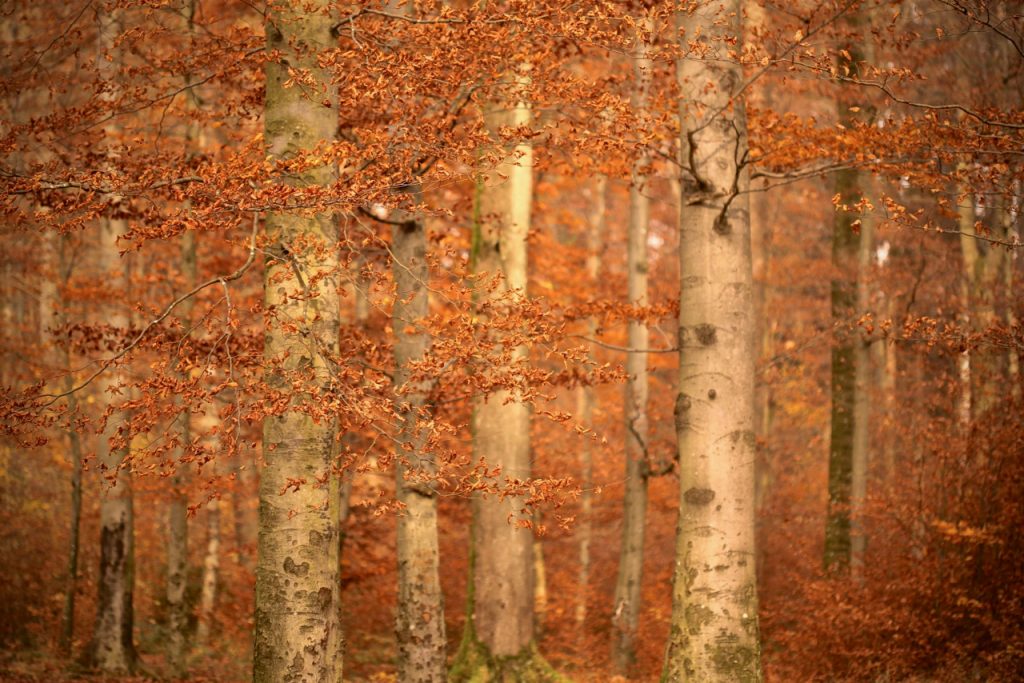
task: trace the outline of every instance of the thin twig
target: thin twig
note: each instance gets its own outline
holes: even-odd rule
[[[141,341],[153,328],[164,320],[174,311],[177,306],[207,288],[217,284],[222,284],[239,279],[245,274],[255,261],[258,224],[258,214],[254,212],[249,252],[246,260],[238,270],[226,276],[220,276],[210,279],[175,299],[155,318],[146,325],[125,347],[115,354],[101,362],[99,368],[80,384],[64,392],[57,394],[39,394],[36,399],[49,398],[41,407],[47,407],[58,400],[82,389],[87,386],[112,365],[138,345]]]

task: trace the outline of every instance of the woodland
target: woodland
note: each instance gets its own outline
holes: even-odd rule
[[[1020,237],[1024,173],[1024,2],[1014,0],[139,0],[3,0],[0,12],[0,681],[386,682],[647,681],[715,683],[844,681],[945,683],[1024,680],[1024,397]]]

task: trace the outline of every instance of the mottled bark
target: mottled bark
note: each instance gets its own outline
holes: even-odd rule
[[[291,395],[284,412],[264,419],[262,452],[265,464],[260,477],[258,553],[256,582],[254,683],[332,682],[341,680],[337,499],[329,486],[316,483],[330,475],[335,433],[333,420],[310,416],[333,390],[328,355],[337,354],[340,302],[337,287],[337,227],[333,215],[276,212],[266,215],[267,251],[264,305],[268,313],[264,352],[267,388]],[[301,154],[334,137],[337,126],[337,96],[327,71],[318,66],[318,54],[336,45],[332,27],[339,22],[338,8],[325,0],[287,1],[274,6],[266,21],[267,50],[264,136],[268,158],[281,161]],[[299,187],[331,184],[336,174],[331,165],[309,167],[279,180]],[[294,70],[304,71],[307,85],[284,87]]]
[[[754,521],[754,367],[755,355],[749,215],[744,172],[738,166],[747,145],[743,101],[731,99],[742,80],[740,67],[729,53],[731,41],[740,36],[740,0],[703,5],[679,14],[681,48],[687,52],[691,41],[700,42],[707,53],[685,55],[679,62],[681,145],[684,159],[680,229],[679,392],[674,406],[679,450],[680,495],[671,629],[662,680],[741,683],[761,680],[756,587]]]
[[[428,382],[414,378],[414,364],[424,358],[431,341],[421,322],[429,314],[427,246],[425,226],[421,217],[409,214],[401,216],[392,234],[393,275],[397,292],[392,312],[395,364],[394,385],[401,430],[397,438],[403,445],[396,455],[397,498],[406,507],[398,519],[397,540],[399,587],[397,628],[399,679],[413,683],[446,681],[446,640],[442,593],[439,574],[438,501],[432,476],[436,470],[432,453],[425,448],[427,434],[420,420],[425,417]],[[413,204],[422,203],[421,190],[417,184],[406,188]]]
[[[649,334],[646,322],[630,319],[628,326],[628,348],[642,350],[627,353],[626,363],[627,381],[624,394],[625,472],[622,531],[618,572],[613,603],[612,628],[612,659],[615,670],[621,674],[628,674],[636,660],[636,635],[640,611],[649,464],[647,457],[648,423],[647,407],[648,395],[647,352]],[[648,306],[648,270],[647,245],[650,210],[647,183],[651,158],[648,149],[642,149],[633,163],[630,192],[627,261],[628,300],[633,307]],[[654,26],[650,15],[638,19],[637,33],[632,57],[634,81],[631,103],[635,114],[642,120],[646,119],[653,64],[647,52]]]

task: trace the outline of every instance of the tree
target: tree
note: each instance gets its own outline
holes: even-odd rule
[[[191,458],[185,456],[192,442],[191,411],[186,405],[180,416],[180,446],[178,452],[178,464],[173,481],[174,487],[168,513],[167,574],[166,594],[168,607],[168,659],[175,675],[183,675],[186,668],[188,616],[186,599],[188,564],[188,525],[187,521],[188,503],[186,487],[187,478],[183,474]],[[186,289],[193,289],[198,284],[196,242],[194,231],[185,231],[181,238],[181,269]],[[190,0],[184,9],[185,29],[192,43],[197,0]],[[183,330],[191,329],[194,300],[190,298],[181,305],[179,320]],[[198,127],[195,123],[189,123],[185,136],[186,144],[198,146],[201,142]],[[185,86],[189,91],[190,110],[196,108],[197,95],[192,89],[191,76],[186,74]]]
[[[534,648],[534,572],[531,515],[524,509],[522,496],[475,497],[473,515],[472,601],[461,651],[452,672],[453,680],[476,680],[480,675],[492,680],[522,680],[536,675],[541,661]],[[479,178],[471,260],[480,279],[477,294],[480,317],[500,315],[503,304],[525,300],[527,280],[527,242],[532,204],[533,180],[531,145],[524,140],[501,152],[498,164]],[[530,407],[512,390],[501,388],[477,400],[473,409],[473,454],[501,472],[507,481],[524,481],[530,477]],[[484,113],[486,130],[496,142],[511,134],[520,136],[531,120],[528,98],[529,65],[522,65],[507,77],[511,82],[506,102],[491,102]],[[502,356],[510,369],[526,364],[528,357],[525,346],[504,347]]]
[[[134,513],[133,509],[130,454],[131,444],[130,432],[124,428],[126,413],[117,410],[116,397],[125,379],[115,374],[100,376],[98,391],[109,403],[100,445],[102,452],[100,464],[109,484],[101,504],[100,514],[101,526],[98,606],[92,641],[87,656],[87,660],[105,673],[132,673],[137,659],[133,637],[134,551]],[[112,283],[115,290],[130,291],[131,273],[128,265],[119,258],[119,242],[126,229],[125,220],[114,216],[118,206],[115,199],[107,210],[111,213],[101,219],[99,231],[100,268],[107,282]],[[119,66],[115,44],[121,30],[119,14],[98,15],[98,77],[105,79],[108,87],[113,88]],[[111,304],[106,319],[113,328],[122,330],[130,328],[130,316],[119,302]],[[118,140],[119,129],[112,123],[106,131],[112,145]],[[108,148],[107,153],[113,161],[116,151]]]
[[[397,551],[399,570],[399,604],[397,625],[400,675],[403,681],[446,681],[446,640],[442,590],[440,585],[436,485],[432,480],[435,470],[432,451],[427,443],[428,430],[422,423],[429,420],[427,397],[429,382],[417,377],[416,363],[422,361],[428,349],[429,337],[421,328],[429,312],[428,291],[430,276],[427,260],[426,229],[421,217],[410,215],[394,222],[391,252],[396,293],[392,313],[392,325],[394,333],[396,412],[400,425],[398,433],[399,450],[396,455],[397,497],[405,508],[398,518]],[[405,189],[413,205],[422,204],[422,189],[414,182]]]
[[[580,456],[581,476],[580,480],[581,496],[579,531],[579,560],[578,595],[575,613],[575,618],[582,638],[587,619],[591,569],[591,547],[593,531],[593,450],[591,440],[587,439],[582,446]],[[592,189],[593,205],[586,238],[588,286],[595,289],[599,282],[601,244],[605,234],[608,181],[605,175],[599,174]],[[583,426],[589,429],[593,428],[596,400],[594,386],[585,383],[577,389],[577,412]],[[597,321],[593,316],[587,320],[587,333],[590,338],[596,337]],[[593,351],[588,351],[588,360],[593,361]]]
[[[739,65],[726,51],[730,41],[740,36],[739,1],[697,5],[680,11],[680,143],[684,158],[680,226],[679,384],[675,412],[679,449],[680,496],[671,630],[662,680],[755,681],[761,680],[754,541],[754,335],[751,249],[745,171],[740,165],[747,145]]]
[[[264,307],[267,325],[264,351],[265,381],[269,390],[283,397],[282,410],[263,419],[263,456],[266,463],[261,473],[259,547],[256,586],[255,681],[271,683],[294,678],[322,681],[341,681],[338,560],[338,501],[325,481],[330,477],[335,436],[334,421],[323,414],[322,399],[341,389],[333,382],[330,364],[338,349],[339,317],[337,227],[331,214],[322,209],[308,216],[295,209],[273,211],[265,216],[267,252]],[[281,183],[298,206],[303,192],[312,195],[332,182],[336,171],[313,156],[318,147],[333,139],[337,126],[337,97],[327,71],[317,63],[322,53],[335,45],[334,28],[340,17],[330,2],[301,3],[289,1],[273,7],[266,22],[267,49],[264,141],[268,155],[285,178]],[[295,394],[290,389],[297,380],[305,389]],[[294,79],[301,73],[302,88]]]
[[[641,318],[629,321],[626,369],[628,376],[624,398],[626,472],[621,550],[613,607],[613,659],[617,670],[625,675],[635,662],[635,643],[643,578],[644,542],[647,500],[647,480],[651,470],[647,454],[648,430],[647,404],[648,400],[647,353],[649,336],[646,323]],[[647,246],[650,211],[648,177],[652,158],[648,149],[641,149],[633,164],[630,191],[627,277],[629,305],[639,308],[648,306],[647,283]],[[632,56],[634,83],[631,102],[634,114],[643,121],[647,111],[653,64],[647,52],[656,28],[649,10],[638,22],[635,48]]]
[[[831,282],[831,309],[835,339],[832,349],[829,478],[829,506],[825,536],[824,564],[827,570],[846,571],[852,567],[858,575],[862,567],[865,542],[861,518],[866,491],[869,427],[868,394],[870,390],[870,341],[860,334],[857,317],[866,313],[870,295],[868,288],[869,269],[871,260],[873,217],[858,218],[870,181],[869,176],[856,168],[845,168],[835,172],[835,191],[839,202],[834,218],[832,244],[833,276]],[[840,61],[840,68],[855,77],[865,69],[865,58],[873,52],[869,41],[866,47],[850,45]],[[840,125],[851,126],[856,121],[863,102],[859,100],[852,103],[841,97],[837,101]],[[863,17],[856,13],[847,23],[851,31],[857,32],[863,25]],[[852,41],[859,42],[861,37],[855,34]],[[855,90],[854,95],[863,97],[863,92]],[[848,97],[850,88],[844,88]]]

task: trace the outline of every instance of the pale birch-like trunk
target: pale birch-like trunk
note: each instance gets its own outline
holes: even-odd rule
[[[475,499],[477,530],[475,540],[476,548],[474,624],[478,638],[490,654],[501,657],[519,655],[532,641],[534,630],[534,589],[531,532],[510,522],[521,517],[522,499],[489,497]],[[532,149],[528,143],[516,145],[507,161],[488,173],[479,196],[480,224],[475,227],[475,272],[490,276],[501,275],[503,280],[498,289],[480,296],[494,298],[511,291],[525,298],[527,285],[527,234],[529,230],[533,188]],[[501,467],[503,476],[524,480],[530,478],[530,408],[506,390],[500,390],[475,404],[473,420],[475,456],[485,458],[490,467]],[[501,127],[529,125],[531,118],[529,106],[522,102],[504,109],[496,107],[486,113],[487,128],[496,138]],[[511,350],[512,361],[519,362],[529,353],[524,346]]]
[[[547,575],[547,569],[544,556],[543,543],[541,537],[535,535],[533,541],[534,585],[535,638],[541,638],[544,632],[548,610],[549,602]],[[542,524],[542,515],[538,510],[534,515],[534,522],[535,528]]]
[[[630,320],[628,326],[628,347],[634,350],[627,353],[626,370],[628,376],[624,396],[625,442],[625,474],[623,519],[619,565],[614,596],[612,622],[612,659],[615,670],[622,675],[628,673],[636,660],[636,635],[640,612],[649,465],[647,456],[648,422],[647,408],[648,396],[647,350],[649,339],[648,327],[642,320]],[[633,163],[630,191],[627,261],[627,285],[629,304],[640,308],[648,305],[648,270],[647,245],[650,210],[647,184],[651,161],[650,152],[644,147]],[[650,14],[638,20],[636,40],[632,57],[634,84],[631,104],[636,116],[646,121],[653,64],[648,54],[654,27]]]
[[[221,514],[221,504],[219,500],[213,499],[206,506],[206,545],[204,553],[196,636],[196,645],[200,648],[205,648],[209,646],[217,598],[217,590],[220,561],[221,532],[220,528]]]
[[[533,650],[535,586],[532,533],[518,523],[530,521],[520,496],[488,496],[475,498],[470,613],[463,644],[450,676],[454,680],[513,681],[528,675],[544,676],[537,669],[546,666]],[[506,159],[487,172],[478,190],[472,254],[474,271],[487,279],[498,274],[503,277],[497,288],[480,287],[478,301],[493,300],[511,293],[515,298],[527,296],[527,236],[530,228],[533,188],[532,150],[528,141],[511,148]],[[500,467],[502,476],[526,481],[530,476],[530,407],[504,388],[474,402],[473,447],[475,458],[484,458],[489,468]],[[515,102],[492,104],[485,114],[485,124],[493,139],[498,139],[501,128],[527,126],[531,121],[531,111],[525,99],[529,83],[526,65],[510,76],[516,80]],[[527,360],[529,351],[522,346],[508,350],[512,364]]]
[[[577,591],[577,601],[574,615],[581,643],[584,636],[587,617],[591,566],[591,559],[593,492],[593,441],[589,436],[583,440],[580,452],[580,519],[577,527],[579,546],[579,569]],[[587,248],[586,269],[591,290],[596,290],[599,280],[601,243],[604,238],[606,215],[607,177],[601,173],[595,181],[592,212],[586,240]],[[581,385],[577,391],[577,411],[580,423],[587,429],[593,429],[596,395],[594,388],[589,385]],[[588,337],[595,339],[597,332],[597,320],[591,316],[587,322]],[[594,361],[593,350],[588,350],[588,361]]]
[[[397,292],[392,312],[395,365],[394,384],[400,428],[398,442],[406,445],[396,453],[397,498],[405,507],[398,519],[397,544],[399,590],[397,628],[400,680],[412,683],[432,683],[446,680],[446,642],[443,597],[439,575],[438,500],[432,476],[436,470],[432,454],[426,448],[427,429],[421,422],[425,414],[428,382],[414,378],[413,365],[425,358],[430,342],[429,334],[421,327],[429,311],[429,273],[426,230],[421,216],[407,214],[395,225],[392,234],[393,275]],[[422,193],[418,183],[403,188],[414,205],[422,203]]]
[[[117,435],[127,416],[116,411],[109,416],[107,426],[100,439],[100,470],[112,478],[116,472],[116,480],[105,479],[100,510],[101,539],[97,610],[89,659],[90,663],[103,672],[119,674],[134,672],[136,662],[133,633],[134,544],[133,521],[132,478],[130,466],[124,463],[130,452],[126,435]],[[117,238],[124,230],[124,221],[105,219],[102,231],[101,250],[106,255],[113,254],[113,260],[106,256],[102,260],[116,266],[113,271],[108,270],[107,281],[114,288],[124,277],[117,275]],[[97,378],[97,390],[100,396],[111,397],[110,390],[120,382],[121,377],[116,374]],[[128,329],[128,319],[123,313],[111,311],[105,319],[115,328]],[[112,446],[111,440],[124,441]]]
[[[342,678],[338,545],[338,503],[336,487],[316,483],[330,474],[335,432],[333,419],[314,419],[303,410],[316,409],[311,394],[331,395],[330,363],[323,355],[338,352],[340,300],[337,288],[337,224],[327,211],[316,215],[278,212],[266,215],[267,250],[264,296],[265,309],[275,313],[267,321],[264,351],[267,386],[292,396],[283,414],[265,418],[263,428],[263,466],[259,489],[259,522],[256,585],[254,663],[254,683],[297,681],[336,682]],[[319,54],[337,45],[333,28],[340,21],[337,6],[325,0],[285,1],[268,14],[266,26],[267,54],[280,53],[266,62],[265,141],[268,158],[283,161],[335,138],[339,102],[328,72],[318,65]],[[314,166],[279,181],[299,186],[329,185],[335,178],[332,166]],[[303,86],[284,87],[296,69],[310,80]],[[295,392],[295,381],[307,385],[304,391]],[[297,332],[283,329],[283,324],[298,326]],[[296,480],[304,481],[297,489],[288,486]]]
[[[731,39],[740,37],[740,0],[704,4],[679,13],[681,49],[687,53],[691,41],[702,43],[707,53],[683,55],[679,63],[681,145],[684,159],[680,232],[679,390],[675,411],[679,451],[680,495],[671,629],[662,680],[740,683],[761,680],[756,586],[754,508],[755,501],[754,372],[755,355],[751,253],[747,194],[738,194],[747,184],[738,163],[746,149],[744,102],[730,99],[742,81],[740,67],[729,53]]]
[[[126,414],[115,410],[108,418],[99,443],[101,470],[106,476],[100,510],[101,543],[97,609],[92,642],[86,659],[104,673],[132,673],[137,661],[133,638],[134,543],[131,469],[125,462],[131,448],[128,433],[118,434],[127,420]],[[100,220],[99,265],[109,289],[128,294],[130,281],[128,267],[119,257],[119,239],[126,231],[126,221],[107,217]],[[116,79],[120,60],[108,57],[122,28],[118,15],[99,15],[99,53],[97,61],[100,79]],[[102,400],[115,402],[119,399],[110,392],[125,379],[112,369],[97,379],[97,391]],[[131,319],[122,300],[111,304],[104,321],[115,329],[128,330]],[[113,124],[107,126],[107,139],[117,141],[119,132]]]
[[[750,198],[752,266],[754,285],[754,302],[758,363],[765,363],[772,358],[774,351],[773,321],[768,320],[769,290],[768,275],[771,256],[771,226],[777,221],[778,207],[772,192],[757,192]],[[772,388],[761,376],[756,385],[755,419],[756,431],[759,442],[755,487],[756,511],[762,511],[769,497],[772,478],[771,469],[760,446],[766,442],[770,433],[773,419],[772,402]],[[758,44],[771,29],[768,15],[763,3],[758,0],[743,0],[744,22],[744,41],[748,44]],[[771,109],[773,103],[773,92],[770,84],[762,84],[750,96],[758,107]]]

